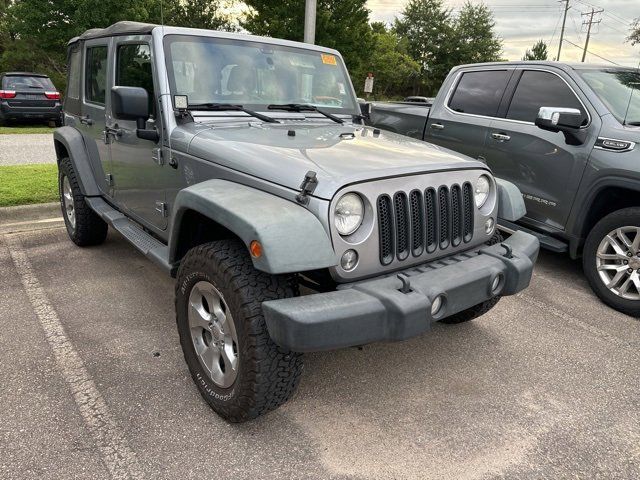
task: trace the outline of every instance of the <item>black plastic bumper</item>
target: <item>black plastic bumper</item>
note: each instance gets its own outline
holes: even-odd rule
[[[17,120],[40,119],[56,120],[61,118],[61,103],[51,107],[39,106],[22,106],[20,107],[7,105],[9,104],[3,101],[0,105],[0,117],[9,120]]]
[[[427,331],[433,321],[440,320],[499,295],[512,295],[526,288],[529,284],[539,249],[539,240],[533,236],[522,232],[517,232],[501,244],[479,248],[468,252],[400,272],[404,278],[404,282],[395,274],[344,285],[336,291],[265,302],[263,308],[269,333],[274,342],[293,351],[310,352],[365,344],[378,341],[394,341],[407,339]],[[432,303],[439,295],[445,303],[435,315],[430,314]]]

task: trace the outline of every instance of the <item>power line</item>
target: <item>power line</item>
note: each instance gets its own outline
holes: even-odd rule
[[[617,66],[624,66],[620,64],[601,56],[593,52],[589,51],[586,52],[601,59]],[[566,39],[564,41],[578,48],[582,49],[583,47],[570,41]]]

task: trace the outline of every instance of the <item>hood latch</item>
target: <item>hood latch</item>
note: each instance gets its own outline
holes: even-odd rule
[[[313,194],[314,191],[318,183],[316,172],[312,171],[308,171],[305,175],[303,182],[300,186],[301,192],[296,196],[296,200],[301,204],[306,205],[309,203],[309,195]]]

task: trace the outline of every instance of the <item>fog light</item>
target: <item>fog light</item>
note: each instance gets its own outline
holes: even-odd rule
[[[358,253],[354,250],[351,249],[344,252],[341,258],[341,266],[345,271],[349,271],[353,270],[356,266],[358,261]]]
[[[442,295],[438,295],[434,300],[431,307],[431,313],[432,317],[434,317],[439,314],[444,304],[444,300]]]
[[[489,218],[485,223],[485,232],[487,235],[491,235],[493,232],[495,224],[493,218]]]

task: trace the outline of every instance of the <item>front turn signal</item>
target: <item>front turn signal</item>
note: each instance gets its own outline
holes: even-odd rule
[[[262,245],[256,240],[251,241],[249,248],[252,257],[256,258],[260,258],[262,255]]]

